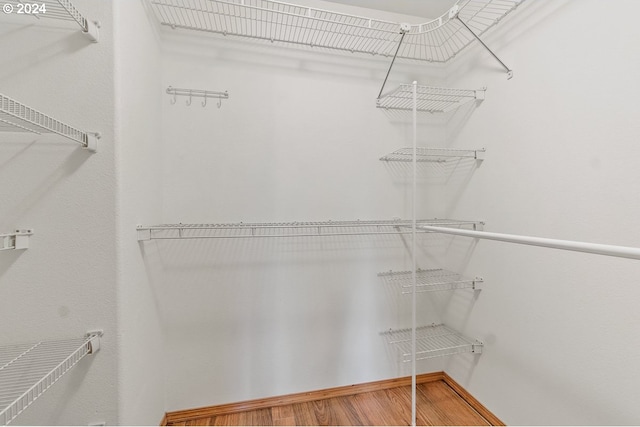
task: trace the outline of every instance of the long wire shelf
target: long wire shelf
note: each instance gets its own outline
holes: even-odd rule
[[[404,24],[270,0],[149,0],[157,18],[161,25],[176,28],[299,45],[325,48],[356,53],[364,53],[389,57],[394,55],[401,37],[401,24],[406,36],[397,54],[398,58],[425,61],[445,62],[453,57],[476,38],[460,23],[460,19],[479,36],[495,25],[518,6],[524,0],[458,0],[446,13],[431,21],[415,25]]]
[[[483,343],[479,341],[467,337],[447,326],[442,324],[437,325],[421,326],[416,328],[416,352],[415,359],[420,360],[463,353],[482,353]],[[399,349],[403,362],[410,362],[412,359],[412,328],[404,328],[406,329],[391,330],[381,333],[387,337],[389,343],[394,345]]]
[[[478,290],[483,282],[483,278],[468,278],[463,276],[458,273],[442,269],[416,269],[416,292],[422,292],[445,291],[460,289],[467,289]],[[398,286],[401,290],[402,294],[411,294],[413,289],[413,276],[411,271],[390,271],[377,274],[386,284],[393,286]]]
[[[483,100],[485,96],[485,89],[479,90],[475,90],[433,87],[418,85],[416,102],[417,111],[433,113],[445,113],[455,109],[469,102],[477,100]],[[393,110],[404,110],[409,111],[413,109],[413,85],[409,84],[402,84],[397,88],[384,94],[376,100],[376,104],[377,108]]]
[[[44,341],[28,344],[0,347],[0,425],[7,425],[13,420],[83,358],[98,351],[100,347],[100,338],[103,332],[98,331],[88,333],[84,338],[50,341]]]
[[[27,249],[29,246],[29,237],[33,234],[33,230],[30,229],[26,230],[17,230],[13,233],[4,234],[0,234],[0,251],[11,250]]]
[[[86,18],[74,5],[70,0],[39,0],[36,2],[28,2],[21,0],[7,0],[3,2],[4,6],[4,12],[7,14],[13,14],[19,16],[28,16],[39,19],[42,18],[76,22],[75,23],[80,26],[82,32],[93,42],[98,42],[99,36],[99,28],[97,23]]]
[[[250,238],[273,237],[312,237],[335,236],[374,235],[388,235],[411,234],[412,221],[406,220],[359,221],[292,222],[286,223],[238,223],[216,224],[169,224],[150,226],[141,226],[137,228],[139,241],[159,239],[193,239],[216,238]],[[445,219],[426,219],[417,221],[417,226],[424,226],[428,225],[479,230],[483,228],[484,223],[479,221],[469,221]]]
[[[83,147],[94,152],[97,150],[97,142],[99,135],[78,129],[55,119],[43,113],[4,95],[0,93],[0,131],[9,132],[28,132],[38,134],[56,134],[78,143]]]
[[[484,160],[485,149],[470,150],[460,149],[435,148],[416,147],[416,162],[439,163],[463,159],[469,159]],[[396,162],[411,162],[413,159],[413,148],[402,148],[391,153],[385,155],[380,158],[381,161]]]

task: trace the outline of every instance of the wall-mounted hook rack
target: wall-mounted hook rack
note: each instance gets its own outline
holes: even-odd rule
[[[166,93],[174,97],[169,101],[173,106],[177,101],[177,96],[186,96],[189,98],[186,102],[187,107],[191,105],[193,97],[199,97],[204,99],[201,103],[202,107],[206,107],[208,99],[218,98],[217,107],[220,108],[222,104],[222,99],[228,99],[229,97],[228,91],[221,92],[219,91],[213,91],[193,89],[186,89],[174,88],[170,86],[166,89]]]

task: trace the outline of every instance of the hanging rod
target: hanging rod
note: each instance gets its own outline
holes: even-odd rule
[[[544,247],[572,251],[596,254],[617,257],[635,259],[640,259],[640,248],[629,247],[581,242],[526,236],[479,231],[457,229],[451,228],[426,225],[420,225],[416,227],[421,230],[454,235],[500,241],[510,243]]]
[[[167,94],[173,95],[173,99],[171,100],[171,104],[175,104],[177,101],[177,96],[186,96],[190,99],[186,101],[186,105],[191,105],[193,97],[204,98],[204,101],[200,104],[205,108],[207,104],[207,99],[218,99],[217,107],[220,108],[222,99],[228,99],[229,97],[228,91],[221,92],[219,91],[213,91],[193,89],[188,89],[174,88],[170,85],[166,90]]]

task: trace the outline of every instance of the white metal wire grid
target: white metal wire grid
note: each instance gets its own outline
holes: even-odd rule
[[[13,14],[17,14],[19,10],[23,10],[20,4],[24,5],[29,4],[29,10],[31,10],[31,5],[36,5],[40,7],[44,5],[45,12],[23,14],[24,16],[28,16],[39,19],[41,18],[62,20],[67,21],[74,21],[81,27],[82,31],[88,31],[88,21],[78,10],[70,0],[40,0],[33,2],[28,2],[24,0],[5,0],[2,4],[9,4],[13,6]]]
[[[29,344],[0,347],[0,425],[7,425],[28,407],[32,403],[84,357],[92,351],[90,341],[97,335],[91,335],[84,338],[55,341],[46,341]]]
[[[464,89],[442,88],[417,85],[417,111],[433,113],[444,113],[452,110],[466,103],[479,99],[484,99],[484,90],[470,90]],[[377,101],[377,107],[385,109],[409,111],[413,109],[413,85],[409,84],[402,84],[397,88],[381,96]]]
[[[393,56],[400,38],[400,23],[375,19],[270,0],[149,0],[160,23],[171,27],[286,43],[385,56]],[[455,14],[448,12],[438,18],[422,24],[411,26],[398,53],[398,58],[426,61],[444,62],[451,58],[471,42],[475,38],[454,18]],[[459,0],[454,7],[459,9],[459,16],[478,34],[482,34],[519,5],[522,0]]]
[[[68,125],[2,94],[0,94],[0,131],[19,132],[29,132],[37,134],[46,133],[54,133],[79,143],[84,147],[88,147],[89,143],[89,137],[88,133]]]
[[[472,150],[458,149],[436,148],[417,147],[417,154],[416,158],[417,162],[428,162],[443,163],[449,161],[468,158],[475,159],[482,159],[486,149]],[[381,161],[402,162],[411,162],[413,158],[413,148],[402,148],[380,158]]]
[[[452,355],[462,353],[481,353],[483,344],[479,341],[471,339],[463,335],[447,326],[441,324],[439,325],[422,326],[416,328],[416,360]],[[412,328],[406,328],[407,329],[392,330],[382,333],[387,337],[389,342],[397,347],[401,354],[403,363],[412,361],[411,338]]]
[[[167,239],[237,238],[284,237],[311,237],[334,236],[377,235],[394,235],[411,233],[411,221],[405,220],[383,220],[381,221],[333,221],[311,222],[273,223],[243,223],[221,224],[169,224],[138,227],[138,240]],[[436,225],[457,228],[462,227],[474,229],[481,229],[482,223],[477,221],[467,221],[444,219],[418,220],[418,225]]]
[[[443,291],[459,289],[476,289],[478,284],[483,280],[479,278],[467,278],[457,273],[443,269],[416,269],[416,292],[422,292]],[[387,285],[400,287],[402,294],[411,294],[413,286],[412,271],[390,271],[377,274]]]

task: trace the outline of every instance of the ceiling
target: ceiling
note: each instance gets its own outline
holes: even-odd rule
[[[437,18],[453,6],[456,0],[330,0],[331,2],[354,6],[380,10],[413,16],[417,16],[428,19]]]

